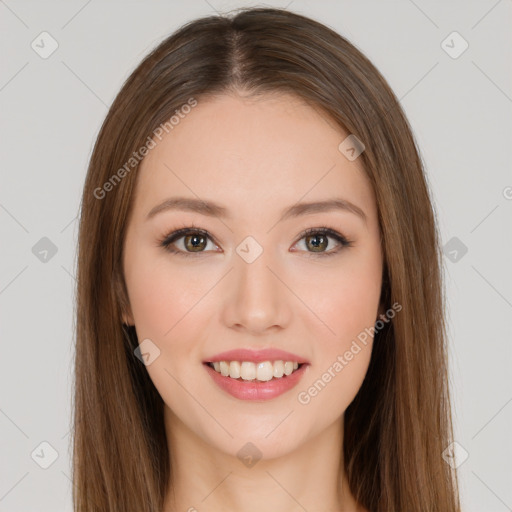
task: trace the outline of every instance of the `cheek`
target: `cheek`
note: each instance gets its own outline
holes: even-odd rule
[[[315,432],[334,422],[343,415],[348,407],[352,402],[360,389],[367,372],[371,354],[372,343],[353,345],[351,349],[346,351],[339,351],[322,367],[310,368],[310,374],[298,391],[297,399],[300,415],[305,420],[313,418],[318,419],[312,427]],[[346,356],[350,353],[350,359]]]
[[[200,367],[197,342],[204,334],[205,324],[211,306],[204,296],[212,285],[205,281],[204,273],[179,271],[165,257],[155,257],[155,253],[141,248],[132,251],[125,265],[125,278],[130,304],[139,342],[149,338],[158,348],[160,354],[146,368],[151,379],[166,404],[174,410],[193,410],[194,402],[190,401],[190,393],[194,396],[200,396],[200,389],[195,389],[199,382],[187,378],[191,367]],[[187,393],[178,383],[186,383]]]
[[[338,293],[332,296],[330,302],[326,307],[326,317],[335,335],[331,336],[331,344],[341,349],[346,345],[348,341],[356,337],[367,328],[374,325],[377,319],[378,306],[380,295],[380,281],[378,276],[370,280],[368,275],[353,275],[344,278],[339,284],[335,280],[332,285],[337,289]]]
[[[371,356],[373,341],[373,328],[377,319],[381,287],[381,277],[382,267],[377,245],[374,251],[367,251],[363,254],[354,253],[346,259],[338,272],[330,272],[327,289],[312,288],[314,292],[309,291],[309,298],[314,310],[329,329],[322,329],[322,335],[317,337],[314,359],[317,363],[311,366],[308,377],[299,391],[298,401],[304,408],[304,413],[315,415],[322,414],[327,421],[334,421],[350,404],[358,392],[366,374]]]
[[[169,339],[187,323],[195,307],[207,289],[197,273],[189,272],[177,272],[173,266],[164,258],[155,258],[155,254],[141,250],[133,252],[125,267],[125,277],[131,309],[139,337],[149,338],[162,341]]]
[[[309,299],[312,307],[328,328],[322,330],[325,334],[322,338],[324,342],[323,351],[332,357],[332,353],[348,349],[352,340],[368,328],[374,326],[377,319],[381,287],[381,279],[382,267],[378,251],[367,251],[366,254],[353,253],[341,263],[338,271],[330,270],[323,280],[327,284],[322,287],[309,287]]]
[[[361,280],[343,280],[344,284],[349,285],[344,293],[333,296],[320,315],[335,334],[326,331],[315,347],[314,363],[309,369],[308,377],[304,381],[297,393],[297,400],[302,410],[303,417],[323,418],[316,428],[333,422],[342,415],[358,393],[367,372],[373,345],[372,328],[375,324],[380,290],[375,289],[375,283],[367,283]]]

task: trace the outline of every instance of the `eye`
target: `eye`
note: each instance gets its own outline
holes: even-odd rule
[[[209,252],[217,246],[213,243],[211,235],[205,230],[191,226],[174,231],[159,241],[159,245],[166,249],[168,252],[182,256],[189,256],[202,253]],[[320,227],[318,228],[310,228],[302,233],[297,243],[305,239],[305,251],[310,253],[310,256],[330,256],[336,254],[345,247],[352,246],[352,242],[348,240],[341,234],[335,230],[327,227]],[[333,240],[339,243],[337,247],[326,250],[331,245],[329,240]]]
[[[168,235],[158,243],[169,252],[185,256],[193,255],[195,253],[200,253],[209,252],[207,249],[214,245],[212,241],[211,237],[207,231],[198,228],[190,227],[186,227],[173,232]],[[212,245],[208,245],[209,241]]]
[[[305,241],[306,252],[310,252],[312,256],[330,256],[336,254],[345,247],[352,246],[352,242],[346,239],[343,235],[332,229],[327,227],[322,227],[318,228],[311,228],[302,233],[299,242],[303,240]],[[334,249],[326,250],[330,245],[328,241],[333,238],[339,244]]]

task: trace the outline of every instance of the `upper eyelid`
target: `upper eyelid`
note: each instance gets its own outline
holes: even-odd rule
[[[164,237],[164,241],[170,239],[178,239],[190,233],[200,233],[208,237],[213,241],[215,238],[210,232],[202,228],[192,227],[183,228],[177,229],[173,231]],[[318,227],[316,228],[308,228],[302,231],[298,236],[297,241],[308,235],[316,233],[320,233],[325,232],[329,236],[333,236],[337,234],[339,237],[346,238],[343,234],[332,228],[322,227]]]
[[[208,231],[204,229],[200,228],[192,227],[187,227],[185,228],[181,228],[173,231],[167,235],[163,238],[162,243],[164,243],[167,241],[171,241],[168,243],[172,243],[177,240],[189,234],[198,233],[208,238],[214,242],[218,245],[216,241],[214,236]]]

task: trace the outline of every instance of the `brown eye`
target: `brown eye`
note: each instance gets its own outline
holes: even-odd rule
[[[192,252],[200,252],[206,247],[207,241],[206,237],[200,234],[191,234],[184,236],[184,244],[186,249]]]
[[[319,233],[321,234],[310,235],[305,238],[307,247],[312,249],[312,252],[322,252],[327,248],[328,244],[328,238],[326,235]]]
[[[302,233],[300,240],[296,243],[305,247],[301,250],[307,253],[311,256],[331,256],[337,254],[344,248],[352,246],[352,241],[347,240],[345,237],[333,229],[325,227],[319,228],[311,228]]]
[[[170,252],[175,254],[187,256],[188,255],[207,253],[214,251],[216,246],[213,242],[211,236],[205,230],[187,228],[183,228],[170,234],[160,242],[160,245]]]

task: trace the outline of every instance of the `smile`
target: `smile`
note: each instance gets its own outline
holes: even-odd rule
[[[275,361],[261,361],[256,363],[251,361],[229,361],[209,362],[202,364],[218,387],[233,397],[242,400],[264,401],[273,399],[285,393],[295,387],[303,376],[310,364],[287,361],[277,360]]]

